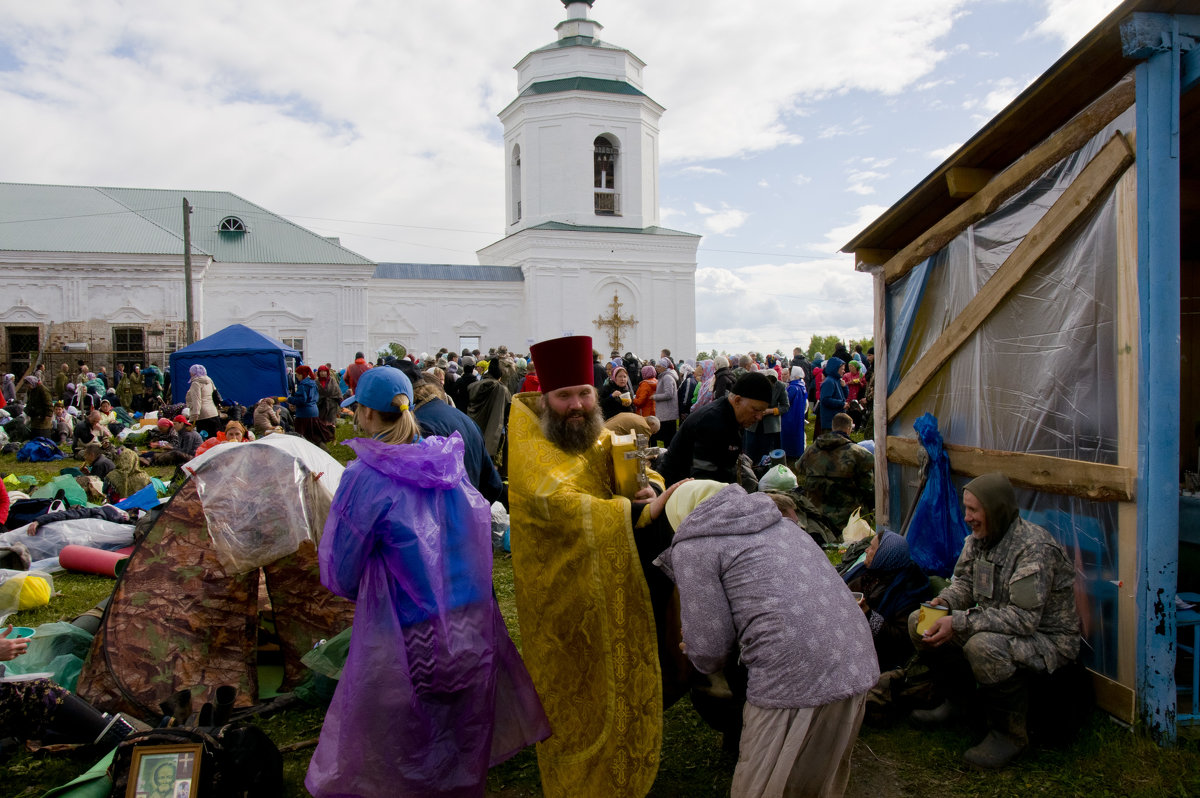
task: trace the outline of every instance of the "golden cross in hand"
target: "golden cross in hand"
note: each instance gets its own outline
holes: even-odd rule
[[[622,304],[615,292],[611,304],[612,311],[610,316],[600,316],[593,322],[599,327],[609,327],[609,337],[611,350],[621,350],[621,335],[623,328],[636,326],[638,322],[631,318],[621,317],[620,310]]]

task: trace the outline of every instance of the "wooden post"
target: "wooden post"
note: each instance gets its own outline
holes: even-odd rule
[[[874,337],[875,359],[872,371],[874,386],[873,422],[875,450],[876,529],[880,530],[890,523],[890,498],[887,447],[887,403],[889,374],[887,364],[888,353],[886,308],[887,288],[882,265],[871,268],[874,294]]]
[[[183,221],[184,251],[185,310],[185,345],[191,345],[194,341],[192,273],[190,233],[190,216],[192,209],[185,196],[182,201]]]
[[[1142,369],[1138,373],[1138,575],[1137,694],[1139,715],[1148,733],[1160,743],[1172,744],[1176,737],[1176,609],[1179,502],[1178,488],[1180,376],[1177,369]],[[1145,58],[1136,67],[1139,335],[1142,353],[1176,352],[1180,333],[1180,171],[1179,162],[1180,42],[1178,18],[1164,15],[1163,24],[1144,39],[1128,35],[1123,23],[1122,34],[1126,56]]]

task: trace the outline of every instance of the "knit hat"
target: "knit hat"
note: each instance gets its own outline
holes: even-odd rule
[[[530,351],[531,357],[538,365],[537,369],[541,392],[545,393],[566,387],[593,384],[592,340],[590,336],[566,336],[533,344]]]
[[[772,390],[770,382],[766,376],[759,372],[749,372],[740,376],[729,391],[733,394],[751,400],[770,402]]]

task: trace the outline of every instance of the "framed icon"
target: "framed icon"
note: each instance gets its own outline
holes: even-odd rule
[[[197,743],[172,745],[140,746],[134,748],[131,761],[131,773],[125,798],[197,798],[199,791],[199,778],[203,746]]]

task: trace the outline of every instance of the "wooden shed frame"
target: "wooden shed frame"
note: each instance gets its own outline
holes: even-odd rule
[[[1116,679],[1095,674],[1099,705],[1123,720],[1141,723],[1160,743],[1174,741],[1176,705],[1175,667],[1182,409],[1200,406],[1200,371],[1191,368],[1190,351],[1200,352],[1200,324],[1183,285],[1196,295],[1200,215],[1200,118],[1200,20],[1195,0],[1127,0],[938,168],[842,249],[855,255],[857,269],[874,275],[876,371],[875,437],[878,524],[899,523],[905,508],[893,506],[888,464],[917,465],[921,447],[914,438],[889,435],[889,426],[902,412],[922,409],[919,394],[1046,254],[1093,208],[1116,197],[1116,261],[1095,266],[1116,269],[1117,462],[1103,463],[947,444],[952,471],[967,478],[999,469],[1024,489],[1116,503],[1119,585]],[[1132,107],[1136,127],[1112,135],[968,303],[888,391],[888,288],[1094,138]],[[1145,353],[1182,353],[1181,368],[1147,369]],[[1181,257],[1188,268],[1181,284]]]

